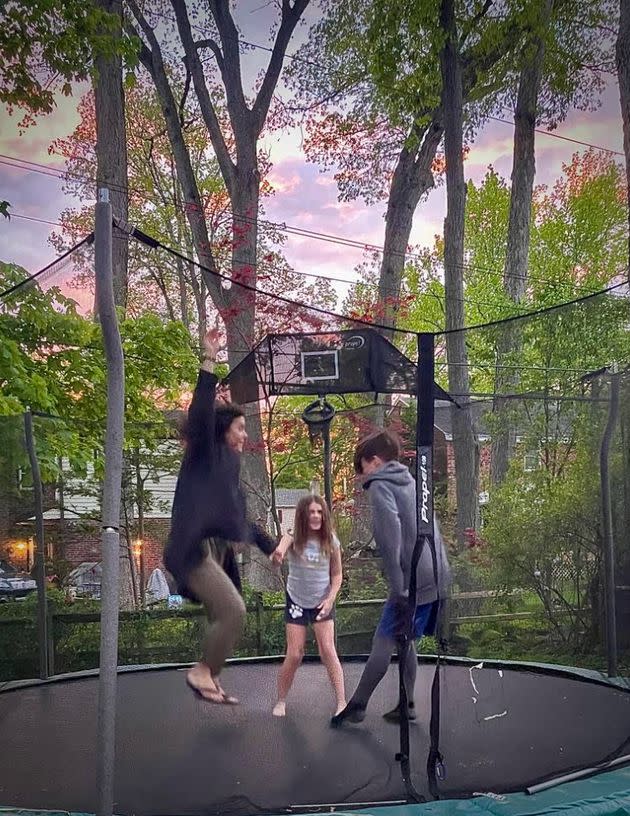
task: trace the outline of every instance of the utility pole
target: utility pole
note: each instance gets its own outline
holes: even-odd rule
[[[105,443],[105,468],[102,502],[102,565],[100,663],[98,705],[97,768],[98,816],[113,816],[114,778],[119,599],[120,539],[119,529],[123,457],[124,411],[124,362],[114,299],[112,260],[112,211],[107,188],[99,188],[95,214],[95,272],[97,313],[101,325],[107,368],[107,421]]]

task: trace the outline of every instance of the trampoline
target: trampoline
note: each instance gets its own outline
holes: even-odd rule
[[[184,666],[142,667],[119,671],[116,732],[115,813],[140,816],[209,815],[235,816],[383,806],[395,807],[408,801],[396,755],[399,748],[399,729],[380,717],[398,698],[398,667],[394,663],[373,697],[364,723],[333,730],[328,726],[333,702],[325,669],[315,660],[304,662],[290,695],[285,719],[272,717],[278,661],[274,659],[251,659],[231,662],[224,671],[225,686],[242,699],[237,707],[210,705],[195,698],[184,685]],[[453,660],[440,665],[439,748],[443,760],[438,797],[445,799],[490,795],[488,799],[586,768],[610,768],[630,753],[630,690],[569,671]],[[94,813],[98,806],[95,787],[98,676],[93,672],[45,681],[9,684],[0,694],[0,806],[18,809],[41,809]],[[420,661],[416,689],[417,720],[410,725],[411,763],[414,785],[419,794],[431,800],[426,773],[431,716],[431,688],[436,666],[430,661]],[[345,660],[344,671],[349,690],[355,686],[363,666],[362,660]]]

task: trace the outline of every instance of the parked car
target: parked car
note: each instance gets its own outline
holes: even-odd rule
[[[18,573],[18,569],[4,559],[0,559],[0,577],[14,577]]]
[[[8,575],[4,571],[0,575],[0,602],[5,602],[12,599],[22,599],[37,589],[37,583],[27,574],[22,574],[17,572]]]

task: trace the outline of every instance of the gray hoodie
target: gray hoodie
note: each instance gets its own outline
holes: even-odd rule
[[[369,494],[372,511],[373,533],[389,585],[389,599],[395,599],[408,595],[412,555],[416,538],[416,485],[407,467],[397,461],[389,461],[366,478],[363,485]],[[445,598],[451,578],[450,568],[437,521],[434,516],[435,542],[438,571],[438,584],[436,584],[430,547],[425,542],[417,570],[416,605],[437,601],[439,588],[439,598]]]

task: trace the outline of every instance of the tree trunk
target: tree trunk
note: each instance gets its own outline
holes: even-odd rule
[[[257,155],[258,139],[265,123],[289,41],[310,0],[297,0],[281,3],[281,15],[267,68],[258,87],[254,103],[249,107],[242,86],[239,33],[232,17],[229,4],[224,0],[208,4],[219,39],[205,39],[202,45],[194,40],[186,3],[171,0],[188,73],[230,198],[233,221],[232,275],[241,282],[256,286],[257,225],[260,184]],[[150,72],[159,95],[186,205],[194,243],[200,262],[210,270],[202,274],[213,303],[224,317],[227,337],[229,363],[232,368],[252,349],[255,335],[255,298],[253,292],[236,285],[226,292],[213,272],[217,270],[210,244],[207,226],[189,152],[184,141],[180,118],[164,64],[158,40],[135,0],[128,0],[128,4],[148,43],[141,46],[140,59]],[[260,418],[257,412],[248,419],[248,429],[253,451],[245,458],[243,478],[252,487],[250,509],[253,517],[266,525],[269,503],[269,482],[264,455]],[[211,49],[224,87],[231,132],[229,138],[213,103],[199,51],[200,47]],[[248,576],[257,587],[266,586],[267,564],[254,556],[251,560],[258,565],[250,568]],[[237,402],[240,394],[236,390],[231,397]]]
[[[257,218],[259,198],[259,175],[256,164],[255,151],[255,140],[253,138],[252,151],[248,161],[243,160],[241,166],[237,169],[231,194],[233,243],[232,250],[232,278],[254,287],[256,280],[257,246]],[[259,403],[247,407],[248,450],[242,461],[242,479],[247,490],[249,515],[252,519],[263,526],[267,527],[271,497],[271,491],[265,456],[265,447],[259,410]],[[226,322],[229,364],[231,370],[253,349],[255,341],[255,320],[256,292],[233,285],[228,294],[228,308],[233,316]],[[251,548],[244,561],[245,580],[258,589],[278,589],[277,576],[271,567],[268,557],[255,548]],[[237,403],[242,399],[237,386],[231,389],[230,398]]]
[[[113,217],[127,222],[128,207],[127,145],[125,123],[125,107],[122,72],[122,60],[120,56],[109,56],[98,56],[95,61],[96,75],[94,82],[97,141],[96,145],[97,165],[97,188],[104,187],[109,188]],[[116,306],[126,310],[128,282],[127,276],[128,244],[126,238],[115,232],[113,236],[112,256],[114,296]],[[118,17],[121,22],[119,36],[122,30],[122,0],[95,0],[96,6]]]
[[[625,155],[629,214],[629,251],[628,280],[630,284],[630,3],[626,0],[620,0],[620,16],[618,36],[616,44],[616,62],[618,77],[624,137],[624,151]]]
[[[459,401],[468,402],[469,386],[468,363],[464,332],[463,283],[465,199],[466,195],[463,162],[463,97],[461,65],[457,48],[457,34],[455,18],[454,0],[441,0],[440,20],[446,39],[440,58],[442,81],[442,105],[444,124],[447,191],[447,212],[444,228],[446,319],[447,334],[446,339],[450,391],[458,396]],[[457,538],[459,546],[463,546],[465,529],[477,527],[478,491],[478,447],[470,410],[452,406],[453,439],[456,479],[457,522]]]
[[[101,615],[97,747],[97,789],[99,796],[98,814],[111,814],[113,810],[114,783],[115,739],[119,599],[121,493],[123,462],[125,383],[124,360],[113,291],[112,260],[112,212],[106,189],[99,189],[95,215],[95,281],[97,310],[102,331],[107,373],[107,415],[104,458],[105,463],[101,512],[102,569],[101,590]],[[101,129],[101,139],[105,132]]]
[[[415,127],[409,135],[409,139],[416,139],[418,145],[414,148],[402,147],[392,177],[388,199],[383,254],[379,275],[378,296],[378,305],[383,311],[377,315],[378,322],[392,327],[396,326],[399,309],[401,288],[406,256],[415,210],[421,198],[434,184],[432,165],[443,131],[440,121],[436,116],[421,134]],[[369,503],[366,492],[360,489],[355,492],[351,540],[367,543],[372,538]],[[375,407],[370,412],[375,428],[384,426],[387,407],[391,402],[389,395],[377,395]],[[382,334],[391,341],[394,333],[382,330]]]
[[[512,179],[506,259],[504,273],[504,288],[507,295],[517,304],[523,299],[526,289],[532,201],[535,172],[535,132],[538,97],[542,79],[545,54],[545,37],[553,7],[553,0],[542,0],[540,32],[530,43],[520,77],[515,114],[515,122]],[[510,427],[512,403],[499,397],[494,401],[493,410],[495,417],[491,455],[491,477],[494,484],[500,483],[506,474],[516,438],[515,427]],[[508,367],[513,364],[522,344],[520,323],[514,322],[505,325],[498,338],[496,356],[495,392],[500,395],[513,391],[519,380],[518,370]]]
[[[410,138],[418,137],[418,145],[416,149],[402,148],[393,175],[388,198],[383,256],[380,270],[378,296],[383,312],[378,321],[392,327],[396,325],[406,254],[415,211],[421,197],[434,186],[432,164],[444,130],[438,117],[434,117],[421,138],[419,134],[410,134]],[[391,339],[391,332],[387,339]]]

